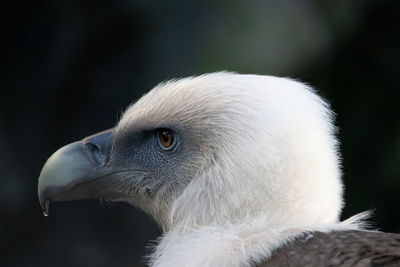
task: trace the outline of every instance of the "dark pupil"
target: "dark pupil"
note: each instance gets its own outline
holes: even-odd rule
[[[168,143],[169,143],[170,139],[170,135],[168,131],[166,131],[162,132],[162,134],[163,142]]]

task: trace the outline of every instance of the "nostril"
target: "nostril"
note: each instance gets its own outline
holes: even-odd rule
[[[97,145],[92,143],[86,143],[85,146],[88,153],[91,158],[97,165],[102,166],[104,162],[104,159],[102,155],[100,146]]]

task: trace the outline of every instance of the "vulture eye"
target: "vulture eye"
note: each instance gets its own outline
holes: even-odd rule
[[[163,149],[171,149],[174,143],[174,134],[172,130],[166,129],[161,129],[159,130],[158,131],[158,136],[159,142],[161,145]]]

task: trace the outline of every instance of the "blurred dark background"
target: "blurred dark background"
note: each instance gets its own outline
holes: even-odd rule
[[[124,108],[158,83],[167,79],[222,70],[293,77],[313,85],[332,105],[336,113],[343,158],[346,206],[343,213],[343,219],[367,209],[375,209],[374,226],[385,231],[400,232],[400,114],[399,110],[400,31],[398,27],[399,1],[344,0],[328,1],[313,0],[251,1],[170,0],[160,1],[133,0],[99,1],[23,1],[3,2],[1,10],[0,109],[0,266],[139,266],[149,240],[154,240],[161,232],[148,216],[125,204],[100,205],[99,200],[53,203],[48,218],[42,216],[37,197],[37,181],[41,168],[49,156],[59,147],[101,130],[113,127]]]

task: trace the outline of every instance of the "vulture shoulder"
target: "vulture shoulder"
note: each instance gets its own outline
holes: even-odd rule
[[[334,231],[327,233],[319,232],[307,233],[300,237],[274,251],[271,257],[257,266],[259,267],[276,266],[386,266],[400,266],[400,234],[395,234],[378,232],[356,231]]]

